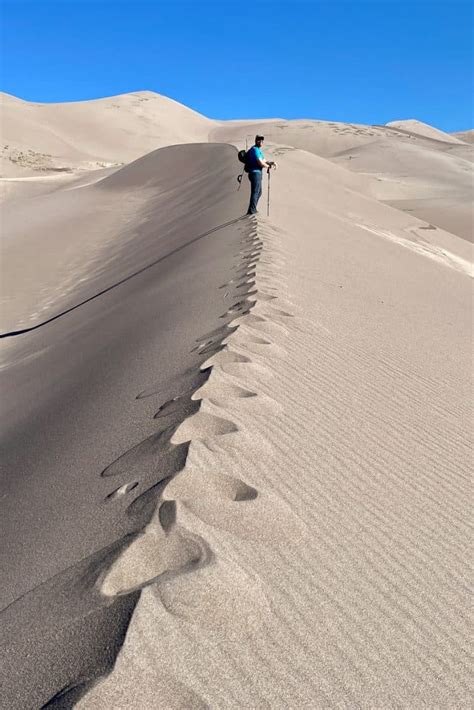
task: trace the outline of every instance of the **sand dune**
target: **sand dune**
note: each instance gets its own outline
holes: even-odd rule
[[[375,197],[467,239],[472,241],[472,170],[473,152],[471,147],[429,126],[416,122],[417,132],[413,131],[412,122],[400,122],[383,126],[368,126],[312,121],[284,121],[266,126],[262,123],[222,125],[213,127],[210,132],[212,139],[229,141],[241,146],[245,138],[243,130],[249,139],[256,132],[262,132],[274,146],[279,145],[276,156],[290,148],[299,148],[330,160],[366,178],[365,183],[359,182],[359,189]],[[332,171],[328,165],[328,175]]]
[[[472,165],[469,153],[462,157],[420,145],[405,145],[401,148],[388,141],[381,142],[346,151],[333,158],[336,162],[364,175],[372,177],[370,194],[377,198],[439,227],[471,241],[473,233],[472,192]]]
[[[212,121],[171,99],[148,91],[142,91],[98,100],[57,104],[42,104],[27,102],[2,93],[2,172],[6,175],[21,175],[32,174],[36,171],[51,171],[78,169],[88,170],[129,162],[157,148],[178,143],[207,141],[207,134]]]
[[[3,202],[48,192],[76,183],[77,173],[97,171],[127,163],[159,147],[183,142],[230,142],[239,147],[251,142],[258,131],[264,133],[269,144],[298,148],[345,164],[344,168],[368,175],[369,194],[467,239],[471,239],[472,229],[471,195],[473,150],[464,140],[416,120],[395,121],[381,127],[323,121],[274,119],[231,121],[211,120],[170,99],[151,92],[136,93],[90,101],[61,104],[34,104],[3,94],[2,99],[3,173],[8,179],[1,182]],[[36,177],[47,174],[47,180],[26,181],[25,177]]]
[[[462,141],[470,144],[474,143],[474,129],[469,129],[471,130],[456,132],[451,135],[453,135],[457,138]]]
[[[213,204],[206,197],[211,192],[219,204],[235,191],[235,152],[226,146],[202,144],[161,149],[135,161],[108,176],[90,184],[70,186],[35,198],[28,222],[24,218],[24,211],[28,209],[28,200],[16,200],[5,205],[1,213],[5,237],[2,244],[2,299],[1,304],[2,332],[32,327],[77,303],[168,253],[171,243],[174,249],[191,238],[215,226]],[[189,211],[183,214],[183,203],[187,203]]]
[[[423,122],[413,119],[397,121],[391,121],[385,125],[398,129],[401,129],[413,134],[449,143],[461,143],[462,141],[455,135],[449,134],[433,127]]]
[[[8,710],[45,706],[102,708],[464,708],[471,700],[468,609],[469,471],[472,461],[470,344],[472,255],[469,240],[473,148],[416,121],[377,127],[314,121],[210,121],[166,99],[142,93],[50,108],[47,121],[37,117],[44,108],[27,106],[23,128],[33,147],[65,157],[72,172],[67,176],[15,182],[4,205],[4,328],[31,327],[110,286],[114,288],[42,328],[4,340],[4,442],[6,470],[5,548],[9,572],[5,587],[0,650]],[[266,217],[267,181],[257,217],[244,217],[249,184],[238,190],[236,151],[259,130],[266,134],[266,154],[280,163],[271,176],[270,217]],[[134,130],[134,141],[122,148],[123,132]],[[114,116],[112,133],[102,136],[109,114]],[[158,148],[159,140],[192,144]],[[128,165],[97,167],[104,159]]]
[[[463,707],[469,702],[467,600],[463,582],[468,576],[467,553],[469,442],[469,344],[465,336],[470,326],[467,242],[438,230],[424,232],[425,224],[325,177],[324,162],[307,153],[296,151],[282,155],[280,171],[273,178],[274,199],[270,221],[259,217],[250,246],[244,241],[235,268],[249,271],[228,287],[250,289],[251,312],[230,322],[239,328],[226,339],[228,349],[211,357],[203,366],[213,365],[209,381],[192,397],[201,402],[199,413],[179,427],[173,441],[192,440],[185,467],[164,490],[161,512],[112,568],[101,589],[111,597],[140,587],[144,589],[113,673],[84,697],[77,707],[223,707]]]

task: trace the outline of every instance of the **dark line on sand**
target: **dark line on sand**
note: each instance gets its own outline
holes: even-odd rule
[[[205,237],[217,231],[247,218],[247,214],[217,226],[195,237],[189,241],[131,274],[126,277],[75,305],[36,325],[23,329],[4,333],[0,333],[0,338],[12,337],[24,334],[33,331],[46,325],[101,296],[120,285],[149,269],[192,244]]]

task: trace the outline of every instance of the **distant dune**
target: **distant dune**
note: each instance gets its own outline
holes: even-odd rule
[[[87,170],[129,162],[154,149],[168,145],[179,143],[207,141],[207,135],[212,121],[173,100],[147,91],[88,101],[53,104],[45,104],[26,102],[6,94],[1,94],[2,126],[2,170],[5,175],[22,175],[33,174],[37,171],[59,171],[73,168]]]
[[[470,144],[474,143],[474,129],[469,129],[471,130],[462,131],[453,133],[452,135],[462,141]]]
[[[458,143],[461,141],[451,134],[446,133],[427,124],[414,119],[408,119],[410,120],[393,121],[386,124],[387,126],[400,129],[418,135],[450,143]]]
[[[286,150],[297,148],[327,159],[326,170],[331,175],[330,161],[359,176],[357,189],[428,221],[466,239],[472,240],[472,163],[474,156],[472,147],[420,122],[403,128],[391,124],[387,126],[372,126],[308,120],[302,121],[281,121],[266,123],[259,122],[242,124],[237,121],[215,125],[210,129],[210,140],[229,141],[241,147],[246,137],[250,141],[256,132],[263,133],[267,141],[279,147],[274,149],[281,154]]]

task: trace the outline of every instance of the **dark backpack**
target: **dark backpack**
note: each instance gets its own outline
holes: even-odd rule
[[[246,164],[247,160],[247,151],[245,150],[240,150],[238,153],[238,159],[241,163]]]

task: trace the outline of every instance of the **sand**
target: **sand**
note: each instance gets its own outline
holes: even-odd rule
[[[452,135],[457,138],[464,142],[471,144],[474,143],[474,129],[472,129],[465,131],[461,131],[453,133]]]
[[[23,176],[43,172],[70,171],[74,169],[90,170],[96,168],[104,168],[127,163],[157,148],[178,143],[207,141],[207,134],[212,121],[169,98],[147,91],[138,92],[84,102],[71,102],[60,104],[43,104],[26,102],[1,92],[2,122],[2,174]]]
[[[17,570],[12,599],[33,586],[27,570],[43,583],[32,601],[6,619],[12,637],[20,624],[24,636],[14,649],[19,659],[30,637],[39,647],[24,677],[7,665],[12,708],[27,677],[25,698],[93,708],[360,708],[468,707],[471,700],[468,609],[469,555],[469,476],[472,459],[471,342],[471,245],[458,225],[469,183],[469,146],[425,135],[409,137],[404,129],[278,120],[265,124],[269,154],[280,166],[271,176],[271,210],[266,217],[266,183],[257,218],[245,218],[181,250],[177,271],[147,272],[147,283],[128,282],[123,297],[113,288],[104,304],[100,298],[54,322],[53,339],[41,328],[29,335],[6,340],[11,430],[29,433],[30,450],[23,455],[23,476],[45,436],[56,446],[20,489],[14,480],[8,495],[40,498],[38,471],[48,472],[51,492],[81,448],[80,469],[91,498],[76,483],[76,515],[64,516],[72,505],[69,477],[48,508],[49,533],[36,528],[26,503],[9,527],[11,541],[32,549],[9,548]],[[210,128],[210,145],[183,146],[156,151],[88,186],[74,188],[74,205],[62,189],[25,200],[37,224],[81,204],[90,247],[71,246],[73,256],[46,258],[7,310],[9,328],[33,324],[112,281],[185,243],[198,214],[205,215],[194,234],[224,223],[244,208],[249,186],[237,192],[235,150],[262,122],[231,122]],[[79,623],[89,635],[85,610],[117,609],[112,621],[98,623],[103,638],[91,652],[95,662],[71,668],[87,647],[67,640],[67,631]],[[81,604],[69,601],[79,577],[51,586],[51,575],[116,541],[123,541],[81,579]],[[153,450],[131,446],[170,423],[164,451],[177,463],[167,469],[172,478],[159,486]],[[441,224],[385,202],[443,198],[457,203],[451,211],[439,208]],[[39,644],[60,617],[62,649],[72,648],[72,662],[44,663],[51,646]],[[150,488],[152,502],[132,527],[136,538],[124,539],[123,512]],[[106,514],[96,500],[100,490],[122,506]],[[47,598],[53,606],[42,627],[34,623],[36,608],[43,610]],[[52,295],[41,315],[34,307],[39,292]],[[96,272],[97,258],[85,259],[95,243],[105,270]],[[78,411],[70,425],[64,415],[72,399]],[[150,386],[154,359],[162,371],[155,386]],[[91,230],[107,211],[109,229]],[[58,380],[52,400],[53,379],[38,385],[50,369]],[[74,545],[67,537],[66,528],[83,531]],[[108,631],[115,651],[103,662]],[[17,227],[18,254],[29,237]],[[80,396],[66,387],[72,370]],[[86,345],[67,342],[70,328]],[[45,553],[54,547],[61,555],[45,563]],[[184,371],[194,385],[183,395]],[[97,485],[115,475],[111,491]],[[59,239],[60,225],[42,240]],[[53,293],[54,273],[62,287]],[[142,397],[131,404],[142,382]]]

